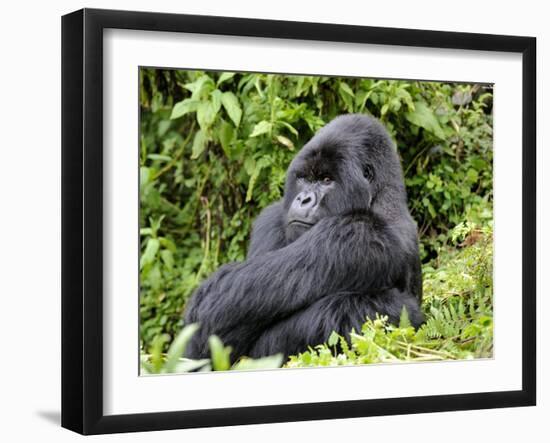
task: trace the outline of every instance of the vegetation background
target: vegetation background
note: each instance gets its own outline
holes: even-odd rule
[[[141,243],[140,276],[140,333],[143,371],[148,372],[170,372],[260,368],[264,367],[357,364],[388,361],[454,359],[491,357],[493,348],[492,301],[492,85],[261,74],[170,70],[144,68],[140,69],[140,229]],[[213,336],[210,342],[212,359],[196,362],[179,358],[194,328],[181,320],[186,301],[201,281],[226,262],[244,259],[252,223],[262,209],[282,196],[286,168],[299,149],[317,130],[337,115],[354,112],[371,114],[381,120],[392,135],[402,161],[411,212],[418,225],[423,266],[425,325],[415,332],[404,315],[399,326],[388,325],[384,318],[366,320],[361,331],[353,331],[350,344],[334,333],[326,341],[285,362],[276,357],[254,361],[245,358],[231,368],[227,357],[231,350]]]

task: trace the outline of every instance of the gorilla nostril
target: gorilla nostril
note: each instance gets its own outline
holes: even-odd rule
[[[296,197],[293,203],[293,207],[298,211],[302,213],[311,209],[316,206],[317,200],[315,193],[310,191],[301,191]]]
[[[306,192],[301,195],[300,206],[303,208],[311,208],[315,206],[316,204],[316,197],[314,193],[312,192]]]

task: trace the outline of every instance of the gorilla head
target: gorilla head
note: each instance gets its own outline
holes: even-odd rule
[[[374,206],[381,206],[386,213],[390,207],[405,204],[406,198],[399,158],[387,133],[383,126],[375,120],[363,115],[344,115],[333,120],[319,131],[302,149],[292,162],[288,170],[285,189],[284,206],[286,213],[286,227],[285,234],[288,241],[292,242],[323,218],[370,210]]]

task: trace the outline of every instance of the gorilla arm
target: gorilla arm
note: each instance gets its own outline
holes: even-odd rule
[[[186,310],[185,323],[199,322],[201,326],[187,347],[186,356],[193,358],[201,358],[208,355],[207,342],[209,335],[216,334],[226,344],[234,347],[234,356],[246,355],[249,350],[244,344],[251,345],[267,326],[311,305],[324,296],[344,291],[381,290],[394,287],[414,254],[414,245],[378,217],[369,214],[324,218],[294,242],[280,249],[254,255],[244,263],[234,263],[223,267],[209,278],[195,293]],[[240,342],[242,349],[235,348]]]
[[[265,253],[282,248],[286,245],[284,226],[284,216],[283,201],[278,201],[263,209],[254,223],[249,247],[247,255],[247,260]],[[213,285],[217,285],[221,279],[225,277],[232,270],[236,269],[240,264],[235,262],[224,265],[206,281],[201,286],[193,295],[186,305],[185,322],[188,323],[197,321],[197,313],[200,305],[206,297],[211,291]]]

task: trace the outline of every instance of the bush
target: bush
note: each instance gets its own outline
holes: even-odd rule
[[[165,351],[182,327],[181,316],[187,299],[200,282],[223,263],[244,259],[252,221],[265,206],[282,196],[286,168],[299,148],[323,125],[339,114],[351,112],[368,113],[380,119],[393,136],[403,164],[411,211],[420,228],[422,261],[431,263],[451,244],[448,229],[464,221],[485,227],[492,219],[492,87],[485,85],[464,85],[427,82],[231,73],[146,69],[140,69],[140,220],[141,232],[140,289],[140,335],[143,349],[149,352],[156,346]],[[159,346],[156,337],[165,337]]]

